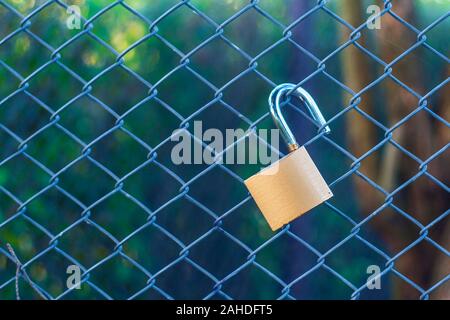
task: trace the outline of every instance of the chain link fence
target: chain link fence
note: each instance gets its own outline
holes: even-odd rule
[[[444,37],[449,23],[445,5],[420,1],[420,6],[431,8],[431,22],[416,24],[404,15],[413,2],[380,1],[348,4],[340,1],[130,1],[40,1],[0,0],[0,298],[5,299],[214,299],[391,298],[401,296],[424,299],[448,296],[449,262],[448,174],[448,72],[448,41]],[[259,168],[218,163],[210,165],[174,165],[170,159],[172,131],[183,127],[193,135],[192,123],[200,119],[207,128],[244,128],[247,137],[260,128],[273,128],[266,100],[272,88],[286,81],[306,88],[317,100],[333,132],[329,135],[320,134],[301,105],[291,100],[285,110],[297,137],[304,143],[336,196],[278,232],[272,234],[242,182]],[[369,266],[379,266],[381,289],[368,289]],[[80,267],[80,287],[67,287],[70,265]],[[378,10],[367,23],[366,7],[379,4]],[[422,143],[420,155],[408,135]],[[410,60],[420,50],[424,60]],[[383,32],[389,43],[376,41]],[[423,73],[410,76],[419,64]],[[76,7],[82,15],[77,28]],[[433,131],[432,145],[425,136]],[[396,39],[413,39],[400,45]],[[415,121],[424,118],[428,128]],[[361,6],[358,18],[351,13]]]

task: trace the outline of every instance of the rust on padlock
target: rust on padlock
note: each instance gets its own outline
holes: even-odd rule
[[[271,228],[274,231],[280,228],[333,196],[331,191],[318,170],[305,148],[302,147],[290,153],[285,157],[251,177],[245,180],[245,184]]]
[[[284,93],[292,92],[305,104],[315,121],[321,126],[324,133],[330,133],[330,128],[326,126],[326,122],[313,98],[303,89],[292,84],[282,84],[274,89],[269,98],[270,111],[275,122],[288,146],[289,154],[253,176],[245,180],[245,184],[273,231],[278,229],[332,197],[332,193],[313,161],[304,147],[299,147],[295,138],[286,123],[282,115],[279,102]],[[276,99],[272,98],[276,93]]]

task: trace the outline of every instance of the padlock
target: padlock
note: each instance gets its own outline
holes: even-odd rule
[[[280,109],[280,99],[289,91],[294,90],[292,94],[297,97],[305,104],[313,118],[319,125],[325,133],[330,133],[330,128],[326,124],[325,120],[313,98],[303,89],[292,84],[283,84],[276,87],[269,96],[270,111],[273,119],[288,147],[289,154],[258,173],[245,180],[245,184],[260,210],[263,214],[272,230],[275,231],[333,196],[331,191],[305,148],[298,145],[294,136],[285,121]]]

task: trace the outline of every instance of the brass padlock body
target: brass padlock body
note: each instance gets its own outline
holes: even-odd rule
[[[245,180],[245,184],[273,231],[275,231],[333,196],[331,191],[318,170],[305,148],[301,147],[258,173]]]

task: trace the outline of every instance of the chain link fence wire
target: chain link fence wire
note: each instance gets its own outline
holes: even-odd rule
[[[432,10],[423,26],[405,17],[405,10],[412,2],[382,1],[363,4],[363,10],[372,3],[380,6],[381,29],[370,29],[365,12],[357,20],[347,11],[362,5],[331,1],[126,1],[38,1],[0,0],[0,298],[5,299],[278,299],[330,298],[351,299],[404,297],[426,299],[448,296],[449,263],[448,168],[448,77],[448,52],[448,7],[434,1],[420,2],[420,7]],[[315,97],[333,132],[329,135],[320,134],[300,105],[290,100],[285,111],[298,139],[304,143],[336,196],[275,234],[271,232],[242,182],[259,169],[254,166],[215,163],[211,165],[173,165],[170,155],[174,142],[169,138],[176,128],[186,128],[194,138],[193,122],[200,119],[205,129],[243,128],[247,137],[261,128],[273,128],[266,101],[271,90],[282,82],[291,82],[306,89]],[[396,178],[386,170],[374,177],[369,168],[384,154],[392,155],[403,173]],[[66,27],[69,5],[79,5],[82,17],[80,30]],[[368,266],[379,265],[381,290],[371,290],[366,286]],[[430,152],[421,155],[399,138],[402,127]],[[443,133],[430,145],[425,138],[427,131],[413,121],[423,116],[432,129]],[[67,287],[69,265],[81,267],[81,288]],[[392,24],[397,31],[385,37],[387,44],[377,44],[381,33]],[[399,98],[409,109],[397,110],[391,119],[387,114]],[[424,72],[410,80],[405,74],[420,65]],[[382,57],[382,51],[395,52],[389,60]],[[369,130],[374,143],[364,145]],[[408,44],[394,42],[399,38],[412,39]],[[429,188],[413,189],[425,180]],[[420,50],[424,60],[412,59]],[[368,81],[355,83],[355,75]],[[413,82],[422,80],[421,91]],[[372,112],[365,108],[372,103]]]

